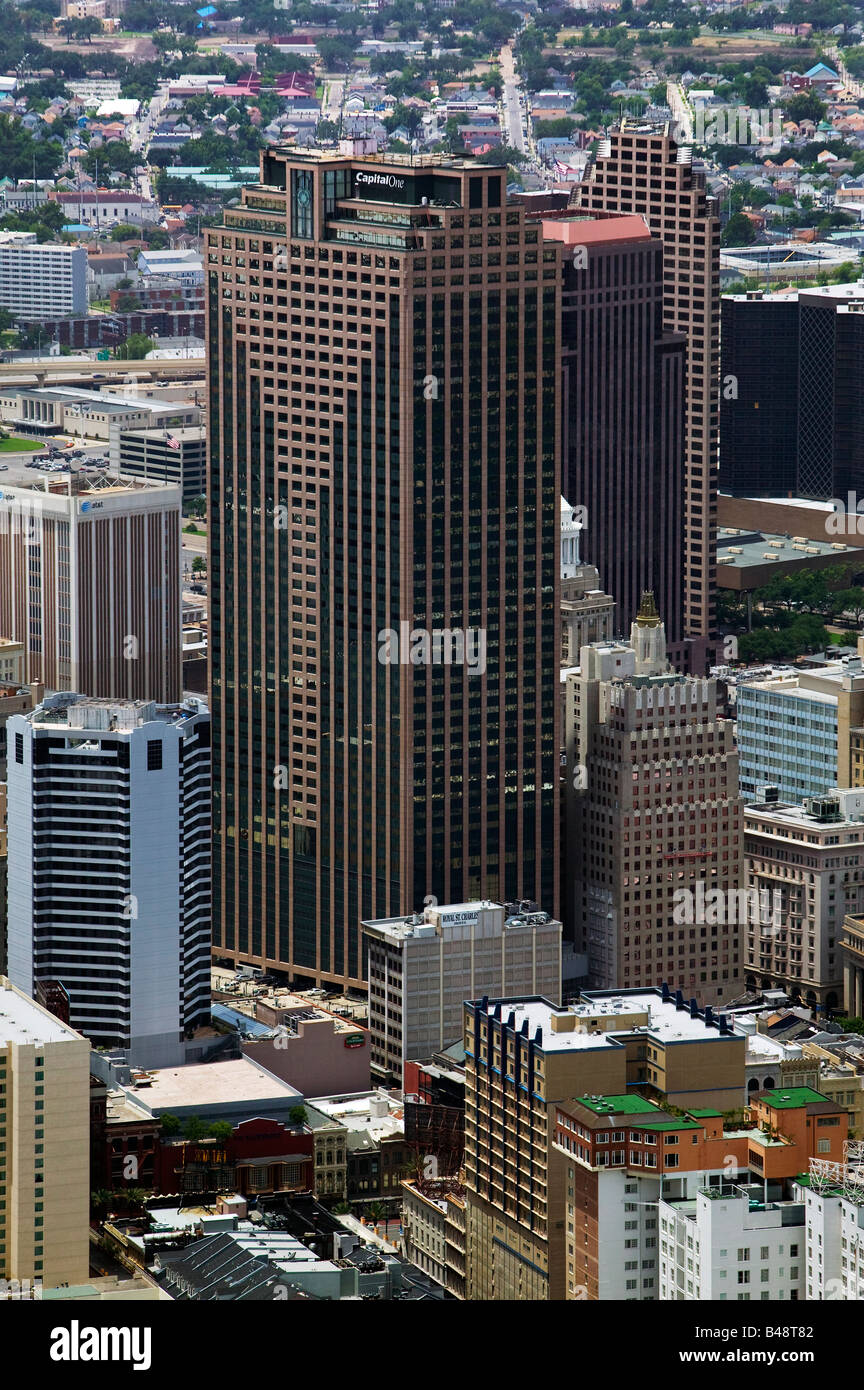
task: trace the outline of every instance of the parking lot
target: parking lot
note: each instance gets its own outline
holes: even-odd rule
[[[95,474],[103,467],[107,467],[106,447],[102,441],[96,441],[93,445],[80,447],[76,444],[75,449],[58,451],[50,458],[47,451],[19,453],[10,452],[0,455],[0,483],[17,486],[33,484],[45,476],[62,477],[70,472],[79,470],[85,473],[91,471]]]

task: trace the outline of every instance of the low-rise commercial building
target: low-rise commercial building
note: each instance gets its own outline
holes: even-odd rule
[[[405,1254],[408,1259],[456,1297],[461,1299],[465,1297],[466,1224],[464,1191],[457,1180],[431,1177],[408,1180],[402,1183],[402,1223]]]
[[[402,1180],[416,1163],[416,1157],[405,1139],[402,1103],[383,1090],[354,1094],[312,1098],[310,1108],[341,1124],[347,1132],[347,1197],[349,1201],[360,1202],[400,1198]]]
[[[206,494],[206,431],[203,425],[170,428],[158,427],[118,431],[111,444],[111,466],[120,476],[173,484],[180,487],[184,504]]]
[[[370,1036],[367,1030],[286,991],[275,1008],[259,1004],[256,1016],[259,1023],[266,1022],[267,1015],[278,1014],[279,1023],[270,1023],[266,1032],[256,1036],[244,1035],[241,1045],[244,1054],[306,1095],[345,1093],[368,1091],[370,1080]]]

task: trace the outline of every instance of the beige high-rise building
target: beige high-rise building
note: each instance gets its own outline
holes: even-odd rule
[[[575,195],[578,206],[593,210],[643,214],[651,231],[664,243],[664,322],[666,330],[686,334],[688,341],[686,408],[685,538],[685,633],[692,637],[710,637],[713,631],[716,577],[719,345],[719,261],[720,227],[715,200],[707,194],[704,171],[693,166],[690,148],[678,145],[671,132],[671,123],[653,124],[627,117],[604,138]]]
[[[650,594],[645,595],[629,641],[583,647],[579,670],[568,675],[565,722],[567,759],[566,904],[574,924],[577,949],[587,951],[590,983],[596,988],[647,987],[666,980],[708,1004],[737,994],[743,973],[743,924],[732,922],[714,906],[744,885],[736,748],[732,721],[719,717],[716,680],[673,673],[667,664],[665,631]]]
[[[864,912],[864,791],[840,789],[793,806],[776,802],[746,806],[744,813],[747,879],[749,892],[745,981],[747,989],[784,989],[795,1003],[835,1011],[843,1008],[845,961],[841,949],[845,915]]]
[[[461,1034],[463,1002],[484,993],[495,996],[542,995],[557,1004],[561,998],[561,923],[527,903],[505,904],[482,901],[426,908],[423,913],[362,923],[368,945],[369,1019],[372,1070],[380,1075],[392,1074],[402,1086],[405,1062],[427,1058],[458,1040]]]
[[[464,1004],[465,1082],[466,1298],[473,1300],[559,1300],[566,1297],[568,1235],[565,1227],[567,1154],[555,1143],[557,1106],[587,1094],[639,1095],[664,1100],[681,1110],[707,1106],[722,1111],[741,1103],[747,1038],[733,1032],[725,1017],[665,989],[583,992],[580,1004],[557,1008],[542,998],[483,999]]]
[[[181,695],[181,496],[179,487],[161,484],[121,484],[68,475],[36,487],[4,487],[0,499],[0,634],[25,645],[22,682],[40,682],[50,690],[79,692],[93,697],[177,702]]]
[[[43,1287],[86,1282],[89,1270],[89,1125],[90,1121],[89,1042],[0,976],[0,1171],[0,1274],[6,1281],[42,1281]]]

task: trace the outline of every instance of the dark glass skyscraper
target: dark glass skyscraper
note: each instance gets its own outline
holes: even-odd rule
[[[864,289],[856,283],[774,294],[752,292],[722,297],[721,418],[720,482],[723,491],[743,497],[794,496],[826,500],[833,496],[846,500],[847,491],[864,494],[864,442],[860,427],[860,405],[864,391]]]
[[[558,914],[558,545],[561,250],[505,198],[506,170],[469,161],[385,158],[276,147],[262,155],[262,179],[207,237],[211,434],[211,686],[214,750],[214,944],[222,953],[325,983],[356,984],[362,980],[360,921],[410,912],[432,894],[440,901],[533,899]]]
[[[684,397],[686,366],[686,338],[663,330],[663,247],[640,216],[581,213],[543,219],[544,234],[565,241],[562,320],[564,496],[588,512],[580,547],[582,559],[597,566],[604,589],[616,599],[615,632],[628,632],[646,589],[654,592],[672,646],[681,641],[684,624],[685,485],[684,480]]]

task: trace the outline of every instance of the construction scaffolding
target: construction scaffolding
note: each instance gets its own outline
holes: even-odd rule
[[[864,1202],[864,1141],[856,1140],[847,1140],[844,1144],[844,1158],[842,1162],[811,1158],[809,1162],[810,1186],[814,1191],[842,1196],[849,1200],[860,1204]]]

